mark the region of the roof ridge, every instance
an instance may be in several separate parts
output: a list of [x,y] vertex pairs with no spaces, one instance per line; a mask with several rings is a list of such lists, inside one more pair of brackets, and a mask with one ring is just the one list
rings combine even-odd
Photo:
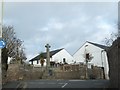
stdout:
[[101,44],[88,41],[87,42],[89,43],[96,44],[108,47],[108,46]]
[[89,43],[94,45],[103,49],[107,49],[109,47],[101,44],[96,43],[87,41]]

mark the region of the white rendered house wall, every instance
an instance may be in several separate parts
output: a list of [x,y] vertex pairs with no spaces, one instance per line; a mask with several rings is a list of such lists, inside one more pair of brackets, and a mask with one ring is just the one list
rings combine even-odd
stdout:
[[[94,65],[97,65],[97,66],[102,66],[102,62],[101,62],[101,56],[100,56],[101,55],[101,49],[93,45],[92,44],[86,43],[73,56],[74,59],[76,62],[85,62],[85,58],[84,55],[85,55],[85,53],[90,53],[93,56],[93,58],[90,63],[93,63]],[[87,46],[86,46],[87,45]],[[86,47],[85,46],[86,46]]]
[[62,62],[63,64],[63,60],[65,57],[66,62],[69,64],[74,60],[72,56],[64,49],[63,49],[57,53],[56,54],[52,56],[52,61],[58,62]]
[[[64,49],[62,49],[62,50],[53,55],[51,59],[50,57],[50,61],[55,61],[57,63],[61,63],[59,62],[63,63],[63,59],[65,58],[65,59],[68,64],[72,63],[73,59],[74,60],[72,56]],[[36,66],[41,66],[40,61],[39,59],[37,64],[37,61],[33,61],[33,65]],[[43,60],[45,60],[44,65],[45,67],[46,65],[46,59]],[[31,61],[30,64],[32,64]]]
[[89,64],[91,64],[95,66],[102,67],[104,67],[107,80],[108,78],[108,73],[109,69],[108,64],[106,52],[104,51],[105,50],[94,45],[87,42],[73,55],[74,60],[78,63],[80,62],[84,62],[85,64],[85,56],[84,58],[85,53],[90,53],[93,57],[90,63],[89,61]]

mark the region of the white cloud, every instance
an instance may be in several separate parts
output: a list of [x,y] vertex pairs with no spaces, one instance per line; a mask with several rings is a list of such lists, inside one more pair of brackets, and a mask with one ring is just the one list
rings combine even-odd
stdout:
[[47,30],[49,32],[55,30],[61,31],[64,27],[66,25],[58,20],[59,19],[54,18],[50,18],[44,27],[41,28],[36,31],[42,31],[47,33]]
[[34,55],[32,54],[28,54],[27,56],[27,60],[28,60],[32,59]]
[[3,24],[10,25],[12,25],[14,23],[13,19],[3,19]]
[[69,42],[64,45],[62,47],[66,48],[70,48],[73,44],[73,42]]
[[[5,10],[6,11],[5,16],[6,20],[9,20],[5,22],[13,22],[8,19],[15,20],[17,21],[17,23],[13,23],[16,28],[15,29],[17,33],[25,42],[26,52],[28,57],[30,58],[35,56],[41,51],[45,50],[45,47],[44,47],[46,43],[50,43],[51,47],[51,50],[55,48],[60,48],[58,47],[66,48],[70,53],[74,53],[84,42],[88,40],[93,41],[100,43],[101,43],[102,39],[115,30],[116,27],[112,24],[115,24],[117,20],[117,14],[113,14],[119,11],[115,8],[117,8],[117,3],[97,3],[93,2],[95,3],[29,3],[31,4],[25,3],[16,3],[12,4],[8,3]],[[21,13],[23,14],[25,15],[21,15]]]
[[47,27],[43,27],[43,28],[39,30],[41,31],[48,31],[50,29]]
[[49,29],[62,30],[64,28],[64,24],[63,23],[59,21],[59,19],[54,18],[50,18],[47,24],[47,26]]
[[113,30],[114,30],[114,29],[111,24],[105,23],[101,23],[100,25],[99,23],[98,29],[105,30],[109,30],[107,31]]

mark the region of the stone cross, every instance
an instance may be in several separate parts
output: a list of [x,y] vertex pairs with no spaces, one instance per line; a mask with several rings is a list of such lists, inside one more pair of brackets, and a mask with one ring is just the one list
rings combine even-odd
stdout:
[[46,59],[47,65],[46,64],[47,70],[50,66],[50,55],[49,48],[52,47],[48,44],[46,44],[45,47],[46,47],[47,57]]

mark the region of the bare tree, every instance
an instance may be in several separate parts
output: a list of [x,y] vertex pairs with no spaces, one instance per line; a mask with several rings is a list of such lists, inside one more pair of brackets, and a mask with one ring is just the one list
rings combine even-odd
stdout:
[[20,59],[18,58],[25,57],[24,51],[21,49],[19,48],[22,48],[22,41],[16,37],[16,34],[14,30],[13,26],[3,26],[2,38],[3,38],[6,43],[6,47],[2,49],[2,64],[4,67],[8,67],[7,66],[8,57],[12,57],[14,60],[19,61]]
[[25,50],[24,52],[25,48],[21,47],[19,51],[19,57],[21,58],[19,58],[22,64],[23,62],[24,61],[28,58],[26,58]]
[[109,38],[106,38],[102,41],[106,44],[104,45],[111,46],[114,40],[117,39],[118,35],[118,33],[114,33],[112,32]]
[[91,56],[93,55],[87,52],[86,53],[86,49],[83,55],[83,56],[85,59],[86,68],[85,69],[85,78],[88,79],[88,62],[92,62],[90,61],[95,57]]

